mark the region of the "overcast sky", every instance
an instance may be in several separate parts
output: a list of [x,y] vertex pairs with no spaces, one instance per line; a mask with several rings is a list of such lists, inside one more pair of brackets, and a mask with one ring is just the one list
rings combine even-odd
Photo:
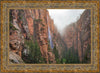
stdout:
[[82,14],[85,9],[48,9],[49,13],[51,17],[54,21],[54,23],[59,31],[61,32],[67,24],[68,26],[69,24],[74,22],[78,20],[76,19],[79,19],[80,15]]

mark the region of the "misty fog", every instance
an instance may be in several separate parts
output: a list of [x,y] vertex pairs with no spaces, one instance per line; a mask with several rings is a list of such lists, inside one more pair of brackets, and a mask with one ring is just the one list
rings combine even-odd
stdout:
[[72,23],[77,21],[80,17],[81,15],[85,10],[86,9],[48,9],[49,13],[51,17],[54,21],[54,24],[57,28],[59,33],[62,34],[63,33],[63,29],[68,25]]

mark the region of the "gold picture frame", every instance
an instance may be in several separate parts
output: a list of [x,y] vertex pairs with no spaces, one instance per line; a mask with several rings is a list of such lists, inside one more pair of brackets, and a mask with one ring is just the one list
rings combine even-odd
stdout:
[[[99,72],[99,1],[1,1],[1,71],[4,72]],[[30,9],[28,8],[33,9],[42,9],[40,8],[45,9],[90,9],[91,11],[91,64],[9,64],[8,60],[9,50],[9,10],[12,9]]]

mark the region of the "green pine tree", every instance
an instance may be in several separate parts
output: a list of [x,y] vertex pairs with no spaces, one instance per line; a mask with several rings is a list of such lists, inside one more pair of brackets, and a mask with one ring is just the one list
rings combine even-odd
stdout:
[[56,48],[56,44],[53,49],[53,53],[55,54],[55,59],[57,64],[59,64],[60,63],[58,51]]
[[[26,57],[23,55],[23,59],[26,63],[33,63],[34,64],[34,63],[37,63],[38,64],[38,63],[45,63],[45,59],[42,57],[41,52],[38,44],[36,40],[34,44],[33,41],[30,40],[30,41],[25,41],[25,45],[27,45],[29,47],[29,53],[28,56]],[[26,59],[25,59],[26,58]]]

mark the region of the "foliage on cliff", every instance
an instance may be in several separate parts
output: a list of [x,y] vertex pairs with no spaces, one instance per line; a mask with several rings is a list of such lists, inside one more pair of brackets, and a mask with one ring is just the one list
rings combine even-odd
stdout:
[[14,24],[10,23],[9,24],[10,29],[14,31],[14,30],[18,30],[12,25]]
[[13,17],[11,11],[12,13],[12,9],[9,13],[9,18],[10,16],[9,23],[9,28],[12,30],[18,30],[13,26],[12,21]]

